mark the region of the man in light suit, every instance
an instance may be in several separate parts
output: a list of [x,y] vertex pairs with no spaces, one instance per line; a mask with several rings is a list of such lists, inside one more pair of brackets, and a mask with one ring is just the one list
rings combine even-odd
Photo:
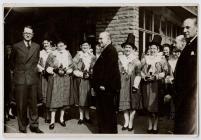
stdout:
[[17,116],[18,120],[19,130],[22,134],[27,132],[26,128],[28,124],[27,113],[27,109],[29,109],[29,117],[30,129],[32,132],[39,133],[43,133],[38,127],[38,118],[37,99],[37,95],[38,83],[39,79],[37,71],[37,65],[39,60],[39,56],[40,46],[34,42],[32,41],[33,35],[33,30],[31,26],[25,26],[24,28],[23,37],[23,41],[21,41],[13,45],[13,49],[11,55],[11,70],[13,71],[15,88],[15,94],[17,109]]
[[173,94],[173,98],[175,101],[175,122],[174,133],[177,134],[196,134],[197,132],[197,101],[198,97],[197,92],[197,86],[198,82],[197,77],[197,60],[198,56],[197,49],[197,19],[195,18],[187,18],[183,23],[183,30],[187,43],[180,56],[177,62],[177,64],[175,70],[175,84],[176,92],[174,96]]
[[99,132],[100,133],[117,133],[117,116],[115,112],[117,108],[117,102],[118,104],[117,98],[121,88],[120,73],[118,63],[118,55],[116,50],[113,46],[111,42],[110,34],[107,32],[101,32],[99,36],[99,41],[100,45],[103,49],[102,53],[101,54],[97,60],[93,68],[93,87],[96,94],[96,99],[97,97],[96,103],[97,103],[96,107],[97,113]]

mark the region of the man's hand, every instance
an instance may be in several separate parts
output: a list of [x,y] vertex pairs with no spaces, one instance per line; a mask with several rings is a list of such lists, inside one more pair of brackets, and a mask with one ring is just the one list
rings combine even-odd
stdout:
[[165,94],[164,101],[165,103],[169,102],[171,99],[172,98],[171,95],[167,94],[166,96]]

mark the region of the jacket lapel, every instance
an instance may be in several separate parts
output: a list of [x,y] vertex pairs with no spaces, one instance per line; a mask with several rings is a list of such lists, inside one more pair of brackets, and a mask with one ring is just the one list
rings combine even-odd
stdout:
[[25,63],[28,62],[28,61],[34,53],[36,49],[36,48],[32,42],[30,49],[29,48],[29,51],[27,47],[28,52],[26,58]]

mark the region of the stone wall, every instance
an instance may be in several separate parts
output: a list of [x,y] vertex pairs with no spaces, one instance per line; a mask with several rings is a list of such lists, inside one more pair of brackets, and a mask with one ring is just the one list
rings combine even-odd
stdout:
[[113,45],[114,43],[115,47],[119,46],[126,40],[128,33],[133,33],[135,36],[135,44],[138,48],[139,40],[139,31],[135,28],[138,27],[139,27],[139,8],[137,7],[113,7],[107,8],[109,7],[105,8],[101,8],[97,13],[96,22],[96,33],[97,37],[100,32],[105,31],[109,32],[111,34]]

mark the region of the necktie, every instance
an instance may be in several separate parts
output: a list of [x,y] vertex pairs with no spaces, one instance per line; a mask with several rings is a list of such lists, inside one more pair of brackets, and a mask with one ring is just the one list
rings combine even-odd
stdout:
[[30,44],[31,43],[27,41],[27,48],[30,49],[31,48]]

